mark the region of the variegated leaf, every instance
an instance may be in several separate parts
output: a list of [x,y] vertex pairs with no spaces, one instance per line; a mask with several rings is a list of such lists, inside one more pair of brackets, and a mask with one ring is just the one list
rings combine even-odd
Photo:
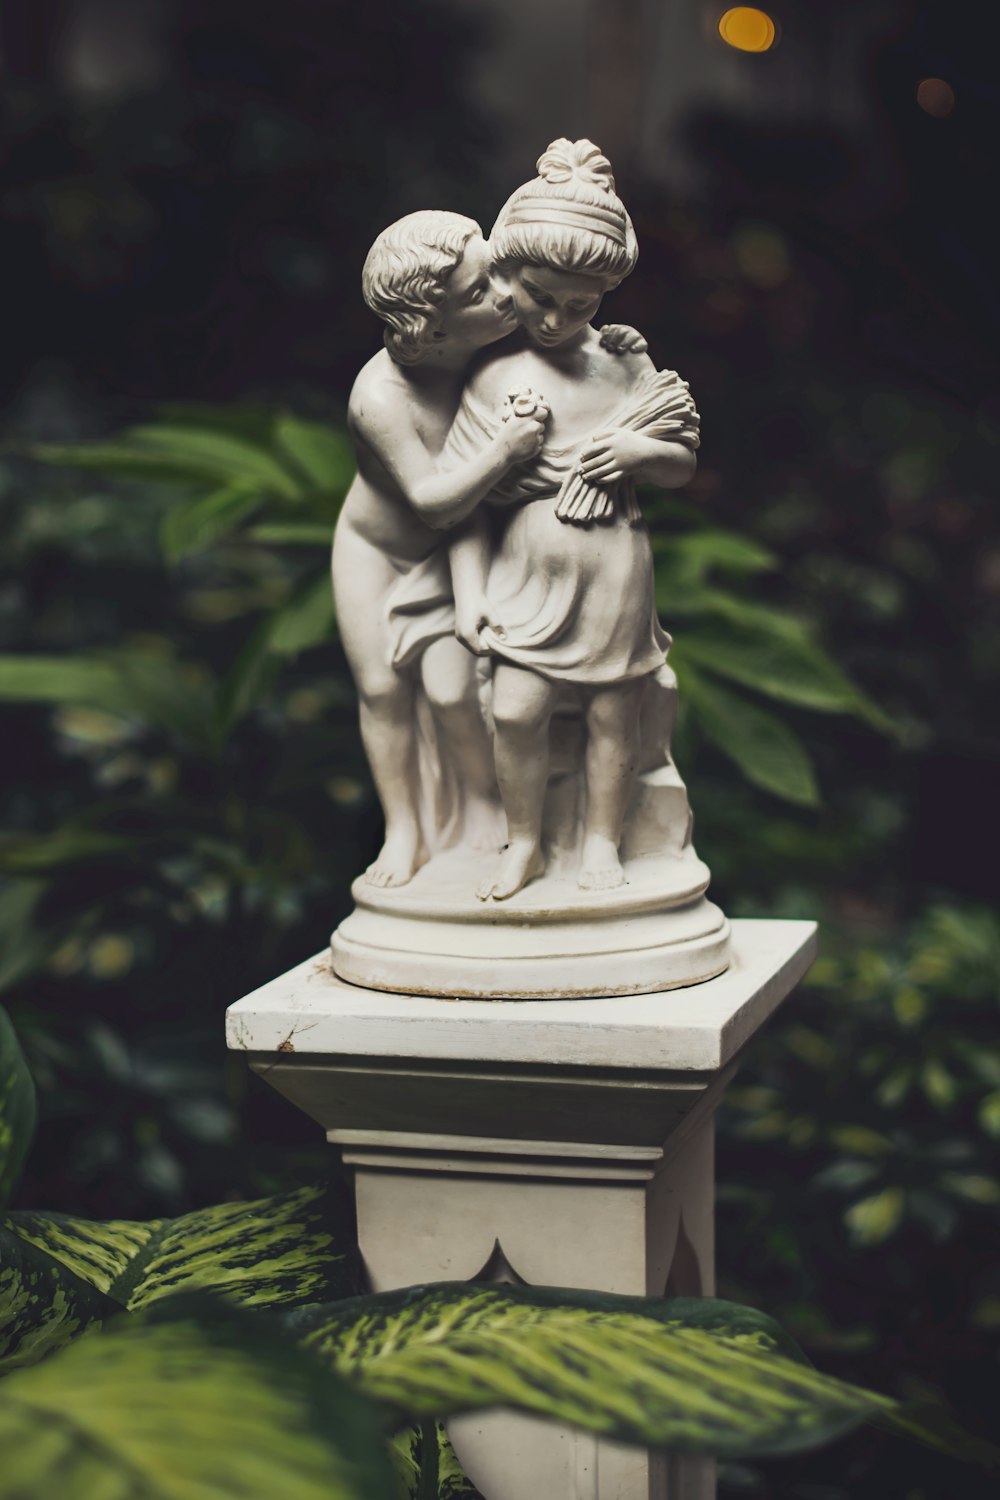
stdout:
[[6,1229],[0,1228],[0,1373],[34,1363],[78,1337],[86,1329],[123,1311],[121,1306],[48,1255],[25,1242]]
[[395,1434],[390,1444],[390,1459],[399,1481],[401,1494],[405,1500],[483,1500],[482,1496],[462,1469],[442,1423],[429,1422],[408,1427]]
[[119,1319],[106,1330],[86,1335],[57,1358],[12,1374],[0,1386],[0,1500],[239,1500],[387,1500],[393,1489],[374,1407],[271,1329],[266,1321],[203,1298],[180,1298],[143,1317]]
[[36,1120],[36,1105],[34,1085],[26,1060],[6,1011],[0,1008],[0,1206],[6,1203],[18,1179],[24,1159],[32,1141]]
[[262,1308],[299,1305],[344,1296],[357,1290],[354,1252],[331,1191],[318,1185],[255,1201],[217,1205],[172,1219],[143,1222],[83,1220],[67,1216],[22,1212],[10,1215],[4,1224],[21,1239],[52,1256],[80,1278],[135,1311],[171,1293],[199,1288],[216,1290],[246,1305]]
[[[892,1400],[821,1374],[797,1358],[795,1348],[773,1321],[755,1310],[708,1299],[649,1300],[577,1292],[449,1283],[287,1313],[285,1327],[368,1394],[413,1417],[428,1419],[498,1405],[569,1423],[626,1442],[730,1458],[788,1453],[819,1446],[871,1418],[891,1419],[902,1409]],[[940,1436],[917,1425],[908,1432],[942,1447]],[[965,1458],[965,1449],[955,1446],[948,1451]]]

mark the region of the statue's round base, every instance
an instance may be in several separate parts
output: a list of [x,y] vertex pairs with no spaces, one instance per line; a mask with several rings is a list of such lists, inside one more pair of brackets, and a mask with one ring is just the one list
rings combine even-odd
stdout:
[[583,891],[570,874],[546,874],[505,901],[478,901],[474,887],[483,874],[482,859],[449,851],[428,862],[405,887],[375,888],[362,877],[352,887],[357,909],[333,932],[331,947],[334,970],[341,979],[367,988],[400,993],[476,999],[552,999],[627,996],[694,984],[721,974],[729,965],[730,925],[720,909],[704,898],[710,872],[689,847],[682,854],[625,861],[626,884],[614,890]]

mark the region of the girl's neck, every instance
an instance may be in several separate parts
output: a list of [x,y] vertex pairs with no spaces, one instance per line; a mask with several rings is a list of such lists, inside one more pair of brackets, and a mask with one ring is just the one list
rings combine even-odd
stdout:
[[558,344],[546,346],[539,344],[534,345],[536,351],[549,362],[568,371],[572,371],[575,367],[584,365],[591,345],[596,337],[595,331],[591,325],[587,325],[566,341]]

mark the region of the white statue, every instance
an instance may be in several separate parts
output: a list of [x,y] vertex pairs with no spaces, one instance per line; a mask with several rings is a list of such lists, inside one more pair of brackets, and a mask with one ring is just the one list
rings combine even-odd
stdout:
[[671,371],[657,373],[635,330],[592,328],[602,297],[635,268],[638,247],[607,161],[592,143],[561,140],[541,156],[538,175],[508,199],[487,246],[473,221],[444,213],[411,214],[378,236],[363,269],[366,302],[387,322],[386,347],[358,375],[348,410],[359,466],[336,532],[332,572],[341,634],[360,693],[362,734],[387,823],[383,851],[354,890],[357,909],[333,936],[334,964],[340,976],[377,988],[445,994],[542,996],[639,992],[708,977],[728,962],[728,924],[703,896],[709,873],[693,853],[687,795],[668,754],[677,693],[665,656],[670,643],[655,614],[651,548],[634,489],[636,479],[675,488],[692,476],[699,423],[687,386]]
[[[512,467],[539,452],[546,418],[540,411],[503,425],[461,465],[442,472],[437,464],[461,399],[464,379],[473,356],[517,327],[509,295],[494,281],[490,251],[476,222],[455,214],[431,211],[411,214],[384,230],[371,248],[362,274],[365,301],[387,324],[384,347],[360,372],[351,394],[348,417],[359,468],[338,522],[331,564],[340,635],[359,691],[361,731],[387,826],[384,847],[365,877],[376,886],[404,885],[433,852],[452,841],[483,849],[496,848],[501,832],[492,748],[481,710],[475,660],[457,639],[445,532],[465,519]],[[607,347],[645,347],[632,329],[607,329],[602,333]],[[430,762],[420,774],[421,751]]]

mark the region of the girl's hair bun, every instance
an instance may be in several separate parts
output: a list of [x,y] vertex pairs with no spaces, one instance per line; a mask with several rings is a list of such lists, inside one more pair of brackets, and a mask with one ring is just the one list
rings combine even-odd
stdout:
[[583,139],[573,142],[564,137],[550,144],[537,163],[537,171],[542,179],[551,184],[562,184],[576,181],[610,194],[615,192],[615,182],[610,162],[593,142]]

